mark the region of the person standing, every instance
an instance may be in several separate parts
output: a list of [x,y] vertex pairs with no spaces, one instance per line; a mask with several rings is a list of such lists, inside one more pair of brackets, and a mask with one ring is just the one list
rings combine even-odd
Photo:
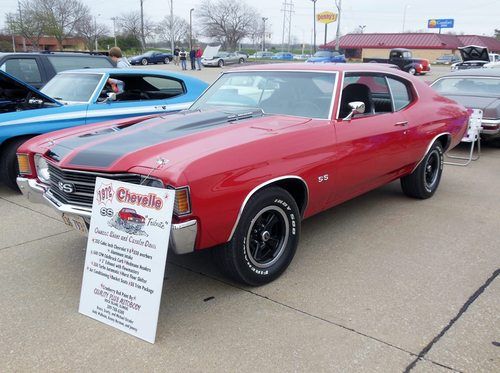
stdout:
[[186,63],[187,55],[187,51],[186,53],[185,48],[182,48],[180,52],[179,53],[179,57],[182,69],[183,70],[187,70]]
[[195,49],[191,49],[189,55],[191,66],[191,70],[195,70],[196,69],[195,64],[196,57],[196,53]]
[[197,46],[196,53],[196,58],[197,70],[201,70],[201,65],[202,67],[201,60],[203,53],[200,47],[201,46]]
[[112,47],[109,51],[108,53],[110,58],[116,63],[117,68],[127,68],[131,67],[131,66],[127,59],[123,57],[121,49],[118,47]]
[[177,67],[179,64],[179,56],[180,50],[178,46],[176,46],[174,50],[174,63]]

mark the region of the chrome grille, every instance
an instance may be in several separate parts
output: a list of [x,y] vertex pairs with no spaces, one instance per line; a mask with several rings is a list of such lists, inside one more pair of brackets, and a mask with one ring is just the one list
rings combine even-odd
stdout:
[[[96,177],[101,177],[136,184],[140,184],[144,178],[140,175],[134,174],[117,174],[97,173],[62,169],[50,163],[49,164],[50,184],[49,191],[61,203],[87,207],[91,208],[93,199]],[[74,187],[74,191],[70,193],[64,191],[59,188],[59,182],[72,184]]]

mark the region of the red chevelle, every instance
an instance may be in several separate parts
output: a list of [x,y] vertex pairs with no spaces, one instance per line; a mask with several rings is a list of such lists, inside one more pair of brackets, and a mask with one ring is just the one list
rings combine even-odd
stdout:
[[185,253],[215,247],[218,264],[234,279],[252,285],[264,284],[278,277],[289,266],[298,245],[302,220],[389,182],[400,179],[403,192],[409,196],[422,199],[432,197],[439,184],[443,167],[443,152],[458,144],[466,129],[469,115],[466,109],[451,100],[440,96],[423,82],[403,72],[373,64],[281,64],[249,67],[225,72],[188,110],[177,114],[148,118],[137,118],[80,127],[43,135],[30,140],[17,150],[21,174],[17,184],[30,200],[49,204],[62,213],[78,215],[89,222],[94,184],[97,176],[177,190],[170,246],[175,253]]

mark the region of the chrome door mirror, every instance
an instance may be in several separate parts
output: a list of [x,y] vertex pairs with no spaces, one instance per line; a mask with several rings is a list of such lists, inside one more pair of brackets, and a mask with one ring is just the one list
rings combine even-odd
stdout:
[[365,103],[360,101],[353,101],[355,102],[351,102],[347,105],[350,107],[351,111],[344,119],[343,117],[343,121],[350,121],[355,114],[363,114],[365,111]]

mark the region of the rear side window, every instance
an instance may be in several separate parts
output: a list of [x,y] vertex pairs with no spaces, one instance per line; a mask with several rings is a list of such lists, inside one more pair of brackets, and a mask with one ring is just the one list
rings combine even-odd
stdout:
[[150,76],[145,76],[147,77],[142,78],[156,90],[159,91],[169,92],[168,91],[172,92],[176,92],[176,94],[180,94],[184,93],[183,86],[181,82],[177,80],[167,78]]
[[80,56],[47,56],[48,60],[52,65],[57,73],[68,70],[88,68],[108,68],[113,67],[110,61],[106,58],[87,56],[84,55]]
[[401,110],[410,104],[412,100],[412,97],[406,84],[401,81],[391,78],[387,79],[392,95],[394,107],[394,111],[398,111]]
[[31,83],[41,83],[42,81],[40,71],[37,63],[35,59],[31,58],[11,58],[4,62],[0,67],[1,70],[15,77],[24,82]]

